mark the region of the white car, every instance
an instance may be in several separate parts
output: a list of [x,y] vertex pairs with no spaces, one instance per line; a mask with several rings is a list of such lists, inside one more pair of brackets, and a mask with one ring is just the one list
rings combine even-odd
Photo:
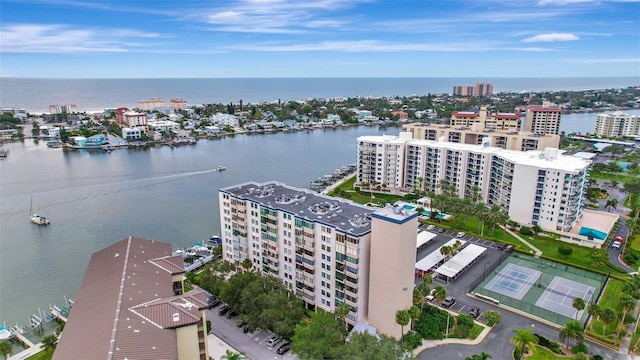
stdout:
[[435,225],[428,225],[427,228],[427,230],[433,230],[435,227]]
[[466,234],[463,232],[458,232],[457,235],[458,238],[463,238]]
[[620,249],[621,245],[621,242],[617,241],[614,241],[611,246],[613,250],[614,249]]

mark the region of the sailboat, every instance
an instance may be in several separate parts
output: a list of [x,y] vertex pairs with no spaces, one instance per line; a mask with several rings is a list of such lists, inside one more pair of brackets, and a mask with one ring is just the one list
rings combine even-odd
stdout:
[[31,203],[29,216],[32,222],[38,225],[46,225],[50,224],[50,220],[44,216],[43,216],[39,214],[36,206],[34,200],[34,194],[32,193]]

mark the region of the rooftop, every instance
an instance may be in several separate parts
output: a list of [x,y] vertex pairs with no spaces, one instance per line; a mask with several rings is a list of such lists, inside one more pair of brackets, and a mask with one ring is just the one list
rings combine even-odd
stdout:
[[269,208],[291,214],[298,218],[325,224],[347,233],[357,236],[365,235],[371,231],[370,218],[375,209],[346,200],[322,195],[306,189],[292,187],[282,183],[273,181],[263,183],[249,182],[220,189],[220,192],[229,194],[241,199],[255,202]]

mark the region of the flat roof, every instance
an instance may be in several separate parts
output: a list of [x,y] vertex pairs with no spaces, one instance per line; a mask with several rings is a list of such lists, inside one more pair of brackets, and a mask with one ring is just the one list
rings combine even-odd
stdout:
[[466,242],[466,240],[452,239],[447,242],[417,262],[415,266],[415,269],[423,271],[426,271],[430,269],[438,263],[443,259],[444,259],[444,255],[441,254],[440,249],[445,246],[453,246],[458,240],[463,246]]
[[374,212],[380,212],[385,210],[364,206],[348,200],[323,195],[304,188],[298,188],[274,181],[259,183],[254,181],[222,188],[218,191],[244,200],[248,200],[269,208],[291,214],[298,218],[313,222],[321,223],[358,237],[371,232],[371,217]]
[[437,236],[437,234],[427,231],[422,231],[417,235],[416,248],[420,248],[423,245],[427,243]]
[[455,277],[456,275],[470,264],[483,253],[486,251],[486,248],[475,244],[470,244],[463,249],[457,254],[435,270],[436,273],[443,275],[449,278]]

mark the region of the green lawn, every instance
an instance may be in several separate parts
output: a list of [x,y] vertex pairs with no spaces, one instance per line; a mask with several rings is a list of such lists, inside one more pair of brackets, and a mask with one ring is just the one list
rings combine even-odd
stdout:
[[[614,279],[610,279],[607,284],[598,304],[601,309],[608,308],[612,308],[617,313],[621,313],[621,307],[618,302],[620,295],[622,292],[622,282]],[[597,320],[595,321],[591,320],[589,335],[596,337],[598,339],[612,343],[618,328],[619,319],[617,319],[612,323],[607,325],[604,331],[604,340],[602,336],[604,322]]]
[[562,357],[544,348],[539,346],[535,346],[534,349],[534,354],[525,358],[528,360],[548,360],[565,359],[569,359],[572,357],[562,356]]
[[626,176],[624,175],[607,173],[603,172],[591,171],[589,174],[589,178],[592,179],[607,180],[612,181],[616,181],[620,183],[625,183],[634,178],[631,176]]
[[404,199],[404,197],[398,195],[383,193],[377,193],[375,190],[372,192],[365,190],[358,192],[353,188],[356,181],[356,175],[354,174],[346,180],[335,189],[328,192],[328,196],[337,196],[336,193],[338,189],[347,193],[349,197],[341,196],[360,204],[366,204],[372,202],[384,206],[385,203],[393,203],[398,200]]
[[429,222],[445,228],[448,228],[454,230],[462,230],[468,234],[512,245],[517,249],[527,252],[529,248],[513,236],[496,225],[493,235],[491,235],[491,227],[485,225],[484,229],[480,226],[480,222],[478,218],[473,216],[455,216],[450,220],[444,220],[440,222]]
[[37,353],[27,358],[27,360],[48,360],[52,359],[53,355],[53,350],[51,349],[49,350],[44,350]]

